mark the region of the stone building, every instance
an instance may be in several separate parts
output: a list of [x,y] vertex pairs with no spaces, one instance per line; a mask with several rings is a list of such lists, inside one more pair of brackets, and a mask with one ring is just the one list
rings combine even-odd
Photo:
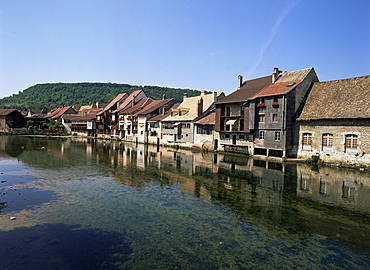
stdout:
[[370,165],[370,108],[369,104],[370,88],[370,76],[365,76],[347,79],[315,83],[312,88],[309,94],[302,112],[297,119],[297,126],[296,135],[299,139],[298,154],[298,158],[308,158],[314,155],[319,156],[322,161],[330,163],[337,163],[345,165]]

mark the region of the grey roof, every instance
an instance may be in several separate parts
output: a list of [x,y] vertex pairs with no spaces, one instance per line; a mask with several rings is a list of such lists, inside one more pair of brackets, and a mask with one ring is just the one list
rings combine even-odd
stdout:
[[277,83],[290,82],[290,81],[303,80],[307,75],[313,68],[306,68],[308,69],[304,69],[296,71],[288,72],[284,72],[280,74],[275,82]]
[[366,76],[347,79],[323,82],[315,82],[309,94],[301,114],[297,120],[337,119],[370,118],[370,75]]
[[232,103],[241,102],[246,102],[249,98],[253,96],[266,87],[272,83],[272,75],[264,77],[246,81],[244,82],[242,87],[216,102],[216,104]]

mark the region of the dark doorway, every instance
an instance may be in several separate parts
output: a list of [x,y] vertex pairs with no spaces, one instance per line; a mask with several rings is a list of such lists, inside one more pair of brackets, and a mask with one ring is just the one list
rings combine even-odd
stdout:
[[236,144],[236,135],[233,135],[232,138],[232,144]]

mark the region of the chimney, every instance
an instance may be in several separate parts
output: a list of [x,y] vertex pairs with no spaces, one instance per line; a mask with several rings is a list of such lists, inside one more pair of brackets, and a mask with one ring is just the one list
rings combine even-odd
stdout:
[[276,67],[275,66],[272,76],[272,83],[275,83],[276,82],[278,77],[282,72],[281,70],[280,70]]
[[165,100],[166,98],[166,94],[163,94],[162,99]]
[[212,99],[212,103],[213,103],[217,101],[217,92],[215,91],[213,91]]
[[200,99],[197,104],[197,116],[199,117],[203,112],[203,98],[200,98]]
[[184,101],[188,96],[188,94],[186,93],[184,93],[183,98]]
[[205,91],[203,91],[205,90],[201,91],[201,96],[204,96],[205,95]]
[[243,77],[244,76],[240,75],[238,77],[238,89],[240,89],[242,87],[243,83]]
[[133,107],[135,104],[135,97],[134,96],[132,97],[131,106]]

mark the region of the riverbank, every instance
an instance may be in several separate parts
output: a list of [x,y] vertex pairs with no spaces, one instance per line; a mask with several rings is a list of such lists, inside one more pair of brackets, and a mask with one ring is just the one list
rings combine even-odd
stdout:
[[[340,162],[326,162],[319,158],[318,160],[296,158],[292,157],[279,157],[259,155],[249,156],[256,159],[270,161],[286,163],[307,163],[314,167],[317,166],[326,166],[342,168],[348,168],[357,169],[362,171],[366,170],[370,170],[370,164],[355,164]],[[0,135],[18,136],[41,137],[71,138],[80,139],[89,139],[101,141],[110,141],[123,142],[146,145],[145,143],[139,142],[111,136],[100,137],[90,136],[84,136],[74,135],[58,131],[51,131],[49,132],[40,132],[31,134],[19,133],[16,132],[12,133],[8,133],[0,132]],[[210,149],[205,149],[195,146],[190,146],[178,144],[165,144],[157,143],[159,144],[148,143],[148,145],[154,145],[158,147],[164,147],[171,148],[177,150],[183,149],[191,151],[197,153],[201,152],[206,153],[210,152],[216,154],[220,153],[224,153],[235,156],[244,157],[249,155],[230,152],[225,151],[221,149],[214,150]]]

